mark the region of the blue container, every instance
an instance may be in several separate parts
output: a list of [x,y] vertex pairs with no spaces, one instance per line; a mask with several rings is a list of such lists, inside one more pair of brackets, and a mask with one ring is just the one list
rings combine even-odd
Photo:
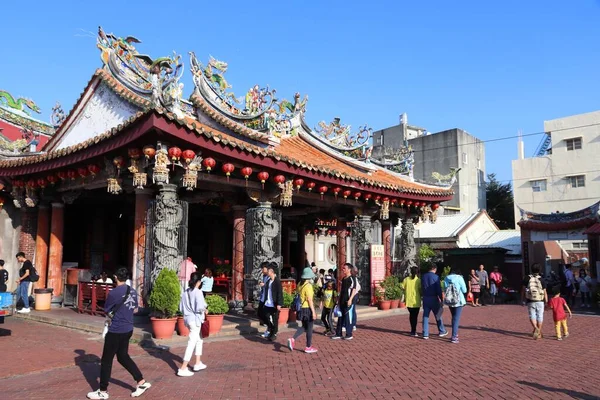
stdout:
[[13,304],[13,294],[11,293],[0,293],[0,308],[4,308],[11,307]]

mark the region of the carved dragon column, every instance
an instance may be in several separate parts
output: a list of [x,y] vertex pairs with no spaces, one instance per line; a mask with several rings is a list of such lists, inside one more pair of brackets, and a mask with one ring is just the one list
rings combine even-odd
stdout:
[[234,304],[234,308],[242,308],[244,299],[243,293],[244,273],[244,240],[247,206],[233,206],[233,253],[232,260],[233,264],[232,279],[232,300]]
[[343,279],[342,272],[342,266],[346,263],[347,255],[347,248],[346,244],[347,232],[347,221],[342,218],[337,218],[337,231],[336,235],[337,243],[337,271],[338,293],[341,289],[341,280]]
[[143,301],[147,296],[144,278],[145,276],[146,260],[145,256],[146,252],[146,217],[153,191],[146,189],[135,189],[135,196],[134,224],[133,241],[132,268],[132,282],[133,286],[138,293],[139,305],[143,306]]
[[381,222],[382,226],[382,242],[384,246],[384,261],[385,265],[386,277],[392,275],[392,257],[391,250],[392,252],[391,239],[391,220],[386,220]]
[[401,247],[402,245],[401,253],[400,276],[408,276],[411,267],[417,266],[416,259],[416,247],[414,239],[414,227],[412,219],[409,217],[402,222],[401,239]]
[[152,242],[153,244],[153,263],[151,277],[151,282],[154,282],[159,273],[164,267],[178,272],[180,266],[185,256],[187,244],[187,237],[181,234],[180,230],[181,226],[187,226],[187,214],[184,209],[184,203],[178,200],[177,191],[177,186],[173,184],[163,184],[159,186],[159,192],[156,199],[154,214],[154,222]]
[[[355,242],[355,262],[359,272],[359,279],[362,288],[370,288],[370,247],[372,243],[372,226],[371,217],[368,215],[362,215],[358,217],[358,222],[355,229],[353,230]],[[361,290],[362,295],[361,297],[369,299],[370,297],[370,291],[365,289]]]

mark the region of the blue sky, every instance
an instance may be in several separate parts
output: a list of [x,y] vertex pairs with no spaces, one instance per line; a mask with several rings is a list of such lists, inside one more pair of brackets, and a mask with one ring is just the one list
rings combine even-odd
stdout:
[[[93,73],[101,64],[94,40],[98,25],[119,36],[135,36],[144,42],[136,46],[140,52],[156,57],[170,54],[174,50],[185,55],[186,70],[191,49],[204,61],[210,54],[229,63],[228,80],[239,97],[256,83],[277,88],[277,97],[290,99],[296,91],[309,96],[307,119],[312,125],[339,115],[343,122],[356,127],[366,123],[376,130],[397,124],[399,113],[408,112],[409,122],[434,132],[459,126],[482,140],[514,136],[520,128],[524,133],[542,132],[544,120],[600,109],[600,0],[559,1],[410,1],[239,1],[215,2],[193,1],[110,1],[94,2],[58,1],[48,2],[4,2],[1,45],[0,88],[35,100],[43,110],[42,119],[49,120],[51,108],[58,99],[66,111],[71,108]],[[490,143],[486,147],[486,169],[504,180],[511,180],[511,160],[516,157],[516,139]],[[542,136],[526,138],[526,155],[531,155]],[[185,71],[186,98],[193,88],[188,70]]]

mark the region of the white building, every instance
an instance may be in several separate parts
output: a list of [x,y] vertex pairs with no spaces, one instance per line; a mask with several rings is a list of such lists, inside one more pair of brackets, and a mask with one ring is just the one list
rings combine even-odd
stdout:
[[528,211],[538,213],[571,212],[586,208],[600,199],[600,111],[593,112],[543,122],[546,137],[532,158],[524,158],[523,142],[519,140],[518,159],[512,161],[513,187],[515,210],[515,223],[521,219],[519,208]]

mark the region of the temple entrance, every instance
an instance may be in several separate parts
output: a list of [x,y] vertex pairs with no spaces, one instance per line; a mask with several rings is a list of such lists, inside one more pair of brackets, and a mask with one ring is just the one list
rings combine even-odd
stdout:
[[190,204],[189,209],[187,254],[197,266],[199,272],[203,272],[205,268],[210,268],[216,276],[224,273],[229,274],[231,271],[231,267],[233,248],[233,224],[230,217],[223,210],[227,211],[227,207],[216,205],[194,204]]

